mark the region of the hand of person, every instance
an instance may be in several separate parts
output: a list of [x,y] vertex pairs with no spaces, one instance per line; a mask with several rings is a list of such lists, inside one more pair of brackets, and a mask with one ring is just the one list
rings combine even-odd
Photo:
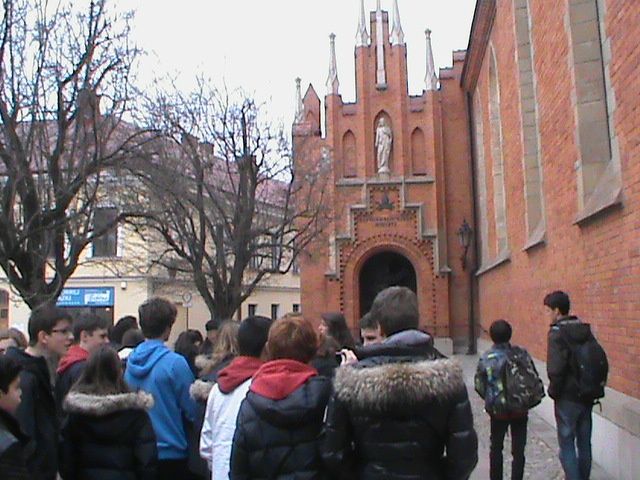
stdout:
[[358,358],[357,357],[353,351],[345,348],[345,349],[340,350],[341,359],[340,363],[341,367],[343,365],[349,365],[358,362]]

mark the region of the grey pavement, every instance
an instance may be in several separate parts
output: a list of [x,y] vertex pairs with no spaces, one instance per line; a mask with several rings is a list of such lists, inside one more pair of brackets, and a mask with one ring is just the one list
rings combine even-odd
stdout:
[[[532,409],[529,414],[527,441],[525,453],[526,461],[524,478],[534,480],[560,480],[564,478],[558,456],[558,448],[555,425],[551,425]],[[490,429],[489,416],[483,411],[484,403],[474,390],[473,379],[479,355],[453,355],[462,365],[471,402],[475,426],[479,442],[479,462],[471,477],[471,480],[489,480],[489,437]],[[511,465],[510,442],[510,435],[506,435],[504,453],[504,478],[510,478]],[[593,464],[591,480],[613,480],[597,464]]]

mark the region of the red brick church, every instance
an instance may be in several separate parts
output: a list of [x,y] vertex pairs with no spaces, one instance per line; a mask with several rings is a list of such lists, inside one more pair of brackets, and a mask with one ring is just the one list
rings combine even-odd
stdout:
[[[324,311],[342,311],[354,330],[377,292],[388,285],[406,285],[418,294],[423,326],[438,338],[441,348],[473,349],[476,339],[486,347],[486,331],[493,320],[506,317],[514,326],[514,341],[527,347],[538,360],[545,361],[548,324],[541,301],[546,293],[559,288],[571,294],[573,312],[588,322],[607,351],[611,367],[607,393],[594,425],[594,458],[615,478],[640,478],[640,270],[640,2],[636,0],[477,0],[467,51],[453,52],[453,67],[434,71],[429,30],[426,34],[427,67],[422,95],[408,95],[406,53],[397,0],[389,13],[379,6],[367,16],[362,2],[355,47],[356,101],[346,104],[340,95],[333,40],[326,88],[324,136],[320,136],[321,101],[311,85],[302,98],[298,82],[298,105],[293,130],[296,167],[302,170],[320,165],[330,178],[326,200],[333,214],[329,230],[308,248],[301,261],[302,310],[314,320]],[[553,421],[551,402],[543,402],[541,409]],[[467,220],[472,236],[461,235]]]

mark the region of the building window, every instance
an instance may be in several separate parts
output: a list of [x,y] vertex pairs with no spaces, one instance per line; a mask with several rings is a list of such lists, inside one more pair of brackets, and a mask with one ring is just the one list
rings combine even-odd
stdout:
[[3,322],[4,328],[8,327],[7,326],[7,322],[9,314],[9,295],[6,290],[0,289],[0,318]]
[[492,46],[489,51],[490,60],[489,71],[489,101],[491,149],[493,177],[494,208],[497,254],[500,255],[508,249],[507,223],[506,214],[505,175],[504,166],[502,138],[499,79],[495,54]]
[[517,47],[517,55],[519,66],[519,78],[522,131],[525,208],[525,216],[528,240],[526,246],[531,246],[541,241],[545,230],[544,222],[542,179],[542,171],[540,155],[540,139],[538,121],[538,108],[536,90],[536,82],[530,26],[531,22],[528,0],[515,0]]
[[255,316],[257,313],[257,304],[248,304],[248,316]]
[[280,265],[281,250],[281,244],[280,239],[278,234],[271,234],[271,266],[274,271],[278,270]]
[[577,133],[579,153],[578,172],[579,206],[582,211],[578,218],[585,218],[619,201],[622,186],[620,161],[616,134],[613,121],[616,105],[614,92],[611,86],[610,71],[611,50],[610,41],[606,34],[605,19],[605,0],[569,0],[569,20],[572,51],[573,68],[576,90]]
[[292,309],[293,313],[299,313],[300,311],[300,304],[295,303],[292,305]]
[[278,319],[279,317],[279,304],[271,304],[271,319],[274,320]]
[[116,208],[97,208],[94,213],[93,228],[94,232],[105,232],[97,238],[92,241],[92,257],[111,257],[117,255],[117,225],[115,222],[118,214]]
[[483,118],[480,95],[480,91],[477,87],[473,97],[473,109],[472,114],[474,126],[473,133],[473,141],[477,174],[476,182],[477,184],[477,213],[479,220],[479,228],[480,234],[478,239],[480,242],[480,261],[481,265],[485,265],[489,262],[488,235],[488,222],[487,203],[488,199],[486,179],[485,151],[483,127]]

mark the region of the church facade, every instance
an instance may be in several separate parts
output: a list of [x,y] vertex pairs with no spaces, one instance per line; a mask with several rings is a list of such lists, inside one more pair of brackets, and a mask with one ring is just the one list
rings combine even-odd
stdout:
[[344,103],[340,94],[332,36],[330,69],[325,100],[325,137],[320,136],[320,101],[312,85],[300,99],[293,132],[296,167],[303,170],[316,162],[325,162],[330,180],[324,200],[330,203],[333,215],[329,226],[301,259],[301,302],[305,314],[317,320],[323,311],[342,311],[355,332],[360,316],[368,311],[377,292],[390,285],[405,285],[418,294],[422,327],[443,341],[443,348],[450,350],[454,340],[465,342],[469,334],[469,277],[460,260],[461,251],[456,233],[459,227],[473,216],[470,180],[470,144],[464,94],[459,85],[465,54],[454,52],[453,68],[443,70],[436,76],[432,58],[430,32],[426,32],[427,71],[422,96],[408,95],[406,49],[397,6],[391,15],[379,9],[366,16],[362,10],[355,49],[356,102]]

